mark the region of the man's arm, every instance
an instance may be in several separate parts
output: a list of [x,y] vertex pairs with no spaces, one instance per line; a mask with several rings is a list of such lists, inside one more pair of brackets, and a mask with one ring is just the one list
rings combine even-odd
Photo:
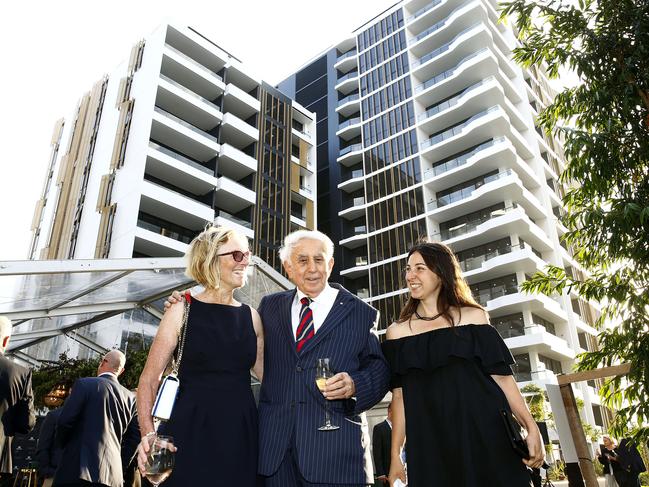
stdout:
[[121,453],[123,469],[124,474],[126,475],[126,470],[133,460],[137,447],[140,442],[141,436],[138,421],[136,406],[133,403],[133,416],[123,436],[121,446]]
[[58,420],[56,428],[55,441],[63,448],[68,441],[71,433],[79,419],[82,413],[86,397],[85,384],[82,383],[83,379],[78,379],[74,384],[70,395],[65,402]]
[[24,379],[21,396],[16,404],[13,406],[11,415],[12,419],[12,432],[26,434],[35,426],[36,419],[33,401],[32,378],[32,373],[30,369]]
[[373,325],[368,330],[366,343],[360,357],[360,362],[359,369],[349,374],[353,380],[355,389],[354,397],[347,400],[345,405],[347,410],[353,414],[358,414],[369,409],[382,400],[389,388],[389,367],[382,353],[379,340],[376,331],[379,319],[379,312],[377,311]]

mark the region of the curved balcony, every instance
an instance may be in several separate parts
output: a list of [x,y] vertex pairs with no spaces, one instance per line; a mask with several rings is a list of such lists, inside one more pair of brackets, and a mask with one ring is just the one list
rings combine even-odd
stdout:
[[363,147],[361,143],[351,145],[340,150],[337,160],[339,163],[348,167],[352,166],[362,160]]
[[508,347],[513,354],[524,351],[535,351],[553,359],[561,361],[569,359],[574,359],[576,355],[575,351],[570,347],[567,341],[548,332],[544,326],[540,325],[532,325],[524,328],[525,333],[519,336],[507,338],[505,341]]
[[346,74],[338,79],[335,86],[336,90],[344,94],[348,94],[353,91],[358,89],[358,83],[359,75],[358,71],[353,71]]
[[365,215],[365,209],[367,205],[365,203],[365,198],[362,196],[351,199],[351,206],[340,211],[338,215],[348,220],[354,220],[360,217]]
[[528,244],[520,244],[518,245],[513,245],[504,250],[495,249],[494,251],[467,259],[460,262],[460,266],[463,270],[464,276],[469,284],[476,282],[500,277],[520,271],[530,274],[541,270],[546,266],[546,262],[536,254],[535,249]]
[[358,93],[354,93],[343,98],[339,100],[336,108],[336,112],[345,117],[349,117],[351,115],[360,111],[360,99]]
[[340,55],[334,65],[334,69],[341,72],[346,73],[358,66],[358,54],[355,48]]
[[435,46],[439,46],[447,42],[454,32],[461,32],[471,28],[476,25],[476,20],[481,20],[485,25],[488,21],[488,15],[485,6],[478,0],[469,0],[451,11],[442,19],[429,27],[409,40],[409,48],[411,53],[418,57],[423,56]]
[[350,140],[360,135],[361,131],[361,117],[356,117],[351,119],[347,120],[340,124],[336,135],[346,141]]
[[150,137],[156,140],[165,141],[165,144],[182,154],[186,155],[195,160],[202,161],[210,160],[218,154],[220,150],[220,145],[215,137],[158,107],[154,107],[154,111],[152,119]]
[[358,169],[353,171],[352,171],[349,178],[338,184],[338,188],[347,193],[351,193],[362,188],[364,181],[364,173],[363,169]]

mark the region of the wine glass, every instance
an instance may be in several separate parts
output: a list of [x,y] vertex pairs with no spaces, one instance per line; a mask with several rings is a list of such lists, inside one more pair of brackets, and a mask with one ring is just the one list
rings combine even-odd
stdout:
[[156,487],[161,483],[168,478],[171,473],[174,466],[174,451],[173,438],[170,436],[156,435],[150,444],[150,448],[145,467],[145,477]]
[[[329,363],[330,359],[328,358],[318,358],[316,364],[316,384],[319,390],[323,392],[326,386],[326,380],[333,376]],[[325,424],[318,428],[319,431],[330,431],[339,429],[339,426],[333,425],[331,422],[329,407],[329,402],[325,397]]]

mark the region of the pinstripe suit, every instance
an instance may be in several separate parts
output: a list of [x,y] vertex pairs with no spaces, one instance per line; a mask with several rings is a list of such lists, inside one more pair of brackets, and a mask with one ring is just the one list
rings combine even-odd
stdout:
[[[340,291],[329,314],[313,338],[297,353],[291,325],[291,307],[296,291],[292,290],[265,296],[258,307],[265,329],[265,353],[264,376],[260,392],[259,413],[260,443],[259,473],[269,477],[269,483],[285,486],[291,485],[273,478],[289,451],[293,451],[293,457],[300,474],[308,483],[364,485],[374,483],[369,448],[369,433],[364,412],[382,399],[388,389],[389,372],[375,333],[378,312],[337,284],[330,285]],[[315,359],[329,356],[333,372],[347,372],[354,381],[356,390],[355,399],[330,402],[333,423],[340,426],[340,430],[323,432],[316,430],[323,423],[325,399],[315,385]]]

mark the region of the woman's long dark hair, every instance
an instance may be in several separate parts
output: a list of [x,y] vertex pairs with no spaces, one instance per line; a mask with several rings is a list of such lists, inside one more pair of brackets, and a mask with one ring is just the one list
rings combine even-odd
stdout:
[[[437,305],[438,312],[451,323],[451,327],[456,325],[450,311],[454,307],[459,310],[463,307],[471,307],[479,309],[484,309],[474,299],[468,285],[462,276],[458,261],[452,250],[444,244],[436,242],[421,242],[414,245],[408,253],[408,258],[417,251],[422,257],[427,267],[437,275],[441,281]],[[411,319],[421,301],[410,296],[401,312],[397,322],[402,323]]]

